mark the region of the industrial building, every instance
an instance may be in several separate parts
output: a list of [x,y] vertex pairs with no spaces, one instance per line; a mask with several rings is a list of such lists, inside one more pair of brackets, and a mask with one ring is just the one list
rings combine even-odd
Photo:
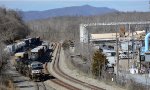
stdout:
[[[94,43],[95,45],[97,43],[98,45],[98,42],[102,42],[105,41],[103,42],[107,41],[111,42],[116,41],[116,36],[117,34],[117,38],[120,34],[118,33],[103,33],[99,34],[91,34],[90,37],[90,42]],[[145,34],[145,30],[141,31],[136,31],[132,33],[130,32],[131,33],[125,32],[125,33],[124,37],[118,37],[121,39],[119,40],[128,41],[133,38],[131,37],[134,37],[134,40],[138,40],[144,36]]]

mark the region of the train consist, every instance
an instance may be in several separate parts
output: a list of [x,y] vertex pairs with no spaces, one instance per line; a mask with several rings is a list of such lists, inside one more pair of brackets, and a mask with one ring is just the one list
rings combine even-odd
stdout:
[[40,37],[34,37],[36,38],[31,38],[25,39],[18,41],[16,41],[16,42],[12,44],[7,46],[4,50],[8,53],[13,54],[17,52],[21,52],[20,51],[24,49],[22,48],[32,47],[32,48],[36,46],[41,44],[43,42],[40,41]]
[[8,45],[5,50],[9,53],[14,54],[15,58],[14,62],[14,66],[15,66],[17,71],[22,74],[29,77],[33,80],[41,80],[44,75],[43,70],[43,63],[40,62],[40,60],[47,52],[49,48],[49,43],[45,41],[41,41],[39,37],[37,38],[33,38],[23,39],[22,41],[15,43],[11,45]]

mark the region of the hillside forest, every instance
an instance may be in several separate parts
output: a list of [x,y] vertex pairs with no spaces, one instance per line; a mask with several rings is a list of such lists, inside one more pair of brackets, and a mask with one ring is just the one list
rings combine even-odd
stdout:
[[[79,28],[80,24],[85,23],[83,24],[92,23],[115,22],[125,22],[130,21],[128,22],[137,21],[149,21],[150,15],[150,13],[146,12],[116,12],[112,13],[99,16],[65,16],[49,18],[47,19],[35,20],[27,22],[27,24],[32,31],[31,35],[41,36],[43,38],[48,39],[53,41],[70,39],[72,40],[79,41]],[[89,33],[103,33],[112,32],[116,32],[116,30],[111,26],[99,26],[95,27],[88,27]],[[135,30],[141,30],[145,29],[142,27],[140,27]]]
[[8,81],[12,80],[11,79],[11,77],[8,73],[7,75],[6,72],[8,68],[10,69],[7,63],[8,63],[9,58],[8,53],[7,55],[4,51],[5,46],[12,43],[14,41],[18,39],[20,39],[26,37],[30,32],[29,30],[22,20],[21,16],[20,16],[19,12],[15,11],[17,10],[8,9],[1,7],[0,8],[0,87],[2,86],[4,87],[8,85]]

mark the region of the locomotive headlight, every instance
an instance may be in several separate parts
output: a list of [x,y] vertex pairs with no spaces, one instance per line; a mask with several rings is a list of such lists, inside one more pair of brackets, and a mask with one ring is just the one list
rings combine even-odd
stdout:
[[41,73],[41,70],[32,70],[32,73]]

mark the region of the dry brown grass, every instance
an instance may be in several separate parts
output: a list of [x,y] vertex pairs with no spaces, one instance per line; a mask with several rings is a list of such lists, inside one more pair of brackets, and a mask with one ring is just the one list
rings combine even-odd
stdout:
[[15,87],[15,86],[12,80],[8,80],[4,82],[1,82],[0,85],[0,90],[16,90]]

